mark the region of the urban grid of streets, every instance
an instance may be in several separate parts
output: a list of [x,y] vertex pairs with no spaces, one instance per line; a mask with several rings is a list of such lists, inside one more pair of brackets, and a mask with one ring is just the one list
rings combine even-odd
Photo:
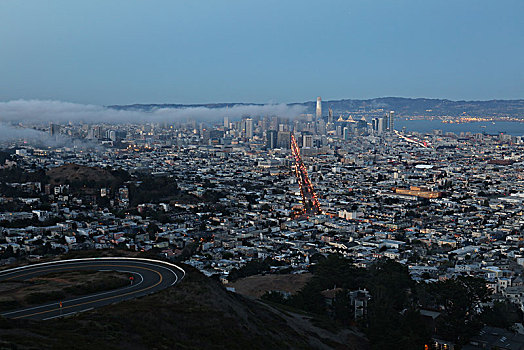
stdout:
[[[69,145],[52,148],[12,143],[17,150],[14,160],[6,160],[2,167],[21,167],[28,170],[53,168],[68,164],[124,170],[131,174],[146,172],[155,176],[169,176],[182,191],[196,200],[139,203],[131,209],[129,199],[129,187],[137,185],[130,181],[113,193],[102,187],[96,195],[109,197],[107,208],[94,204],[93,196],[71,195],[67,185],[54,186],[14,182],[6,184],[24,194],[14,197],[2,196],[0,221],[5,223],[36,217],[44,223],[54,218],[55,224],[48,226],[4,227],[0,229],[0,263],[8,264],[23,256],[36,259],[40,247],[44,245],[58,253],[74,250],[122,247],[133,250],[152,251],[169,258],[180,256],[190,246],[197,247],[184,257],[186,262],[208,275],[219,274],[225,284],[229,272],[244,265],[250,260],[270,258],[279,262],[272,270],[306,271],[313,255],[337,252],[353,259],[355,265],[365,267],[383,256],[406,264],[414,280],[437,280],[464,274],[483,277],[490,288],[524,308],[522,271],[524,263],[522,248],[524,186],[522,180],[524,145],[522,139],[507,135],[455,134],[438,131],[428,134],[399,132],[376,118],[371,123],[340,118],[337,122],[330,116],[327,121],[310,116],[292,121],[275,118],[246,118],[212,127],[197,123],[130,125],[50,125],[49,132],[54,135],[63,134],[98,145],[92,150]],[[300,210],[302,204],[290,148],[290,138],[292,130],[299,144],[303,160],[318,197],[322,214],[307,217]],[[160,221],[151,216],[150,212],[161,212],[166,220]],[[159,228],[153,235],[146,230],[152,223]],[[50,207],[41,207],[42,197],[51,203]],[[20,207],[24,210],[8,211],[8,207]]]

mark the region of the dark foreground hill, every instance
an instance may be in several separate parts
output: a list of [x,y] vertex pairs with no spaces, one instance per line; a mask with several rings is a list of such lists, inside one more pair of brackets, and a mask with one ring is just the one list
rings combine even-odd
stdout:
[[0,349],[251,349],[367,349],[367,341],[348,329],[327,330],[330,326],[315,327],[307,316],[281,311],[260,302],[226,291],[219,282],[206,277],[192,267],[185,267],[187,274],[185,279],[177,286],[146,297],[113,305],[62,319],[39,322],[0,319]]

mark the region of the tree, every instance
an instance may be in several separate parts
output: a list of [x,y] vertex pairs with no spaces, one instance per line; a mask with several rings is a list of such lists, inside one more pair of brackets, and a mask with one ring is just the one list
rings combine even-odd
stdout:
[[147,227],[146,230],[146,232],[151,234],[151,233],[155,234],[163,231],[153,222],[150,222]]
[[6,249],[0,256],[0,258],[5,259],[13,257],[16,257],[16,255],[12,246],[10,244]]
[[156,223],[150,222],[147,227],[146,230],[146,231],[149,235],[149,239],[151,240],[155,240],[156,238],[156,234],[163,231],[155,224]]
[[225,259],[229,259],[233,258],[234,254],[233,256],[233,253],[229,252],[223,252],[222,254],[222,258]]
[[308,283],[307,285],[296,294],[290,299],[290,304],[295,307],[300,308],[300,309],[318,314],[322,314],[326,313],[326,304],[324,298],[318,289]]
[[481,318],[482,322],[489,326],[504,328],[508,329],[515,323],[522,322],[522,313],[516,305],[509,302],[495,301],[492,307],[486,308],[482,311]]
[[332,306],[334,318],[344,323],[348,323],[352,319],[354,315],[354,308],[351,307],[351,301],[349,295],[349,291],[345,290],[337,292],[333,301],[333,305]]
[[286,304],[287,300],[286,299],[282,293],[277,291],[267,291],[261,296],[261,300],[281,304]]
[[475,335],[481,328],[480,318],[478,311],[480,308],[480,303],[486,301],[490,293],[483,279],[472,277],[459,277],[454,279],[449,279],[445,281],[431,284],[428,286],[436,304],[443,309],[443,315],[437,320],[437,333],[445,339],[453,341],[459,344],[465,344],[471,336]]

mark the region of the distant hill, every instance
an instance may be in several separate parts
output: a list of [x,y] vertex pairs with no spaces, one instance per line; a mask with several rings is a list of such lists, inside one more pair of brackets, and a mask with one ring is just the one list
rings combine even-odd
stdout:
[[89,167],[76,164],[67,164],[62,166],[53,168],[47,171],[46,175],[49,177],[49,182],[54,185],[74,183],[112,183],[117,179],[112,175],[110,171],[97,167]]
[[[345,100],[327,101],[323,104],[327,111],[327,107],[332,107],[335,113],[342,113],[360,110],[371,110],[375,109],[394,110],[397,115],[413,115],[440,116],[444,115],[457,116],[464,114],[479,116],[507,116],[520,117],[524,118],[524,100],[502,100],[480,101],[454,101],[442,99],[435,99],[417,98],[417,99],[393,97],[386,97],[367,100]],[[313,110],[314,106],[312,101],[309,109]]]
[[64,318],[40,322],[0,319],[0,349],[193,349],[368,349],[367,341],[349,330],[330,326],[316,327],[309,320],[309,316],[280,311],[263,303],[245,298],[235,293],[227,292],[220,282],[206,277],[191,266],[183,266],[187,273],[186,278],[176,286],[142,298],[128,301]]
[[[502,116],[519,117],[524,118],[524,99],[514,100],[463,101],[455,101],[444,99],[412,98],[391,97],[378,98],[363,100],[348,99],[323,101],[323,106],[324,114],[327,114],[328,107],[332,107],[335,114],[347,113],[359,111],[369,111],[378,109],[393,110],[399,115],[406,115],[443,116],[441,115],[458,116],[464,114],[478,116]],[[195,107],[220,108],[231,107],[235,105],[260,105],[262,104],[240,103],[212,103],[210,104],[145,104],[119,105],[107,106],[110,108],[122,110],[136,110],[149,111],[160,108],[190,108]],[[289,103],[290,106],[297,105],[306,106],[308,113],[314,113],[317,101],[307,101],[300,103]]]

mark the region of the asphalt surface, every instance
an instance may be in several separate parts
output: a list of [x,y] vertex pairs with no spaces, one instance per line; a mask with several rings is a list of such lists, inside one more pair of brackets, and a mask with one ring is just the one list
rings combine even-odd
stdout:
[[3,317],[15,319],[27,319],[46,320],[66,316],[111,304],[147,295],[170,287],[181,281],[185,274],[182,269],[172,264],[156,260],[132,258],[91,258],[68,260],[31,265],[0,271],[0,282],[21,281],[52,273],[86,270],[107,271],[120,271],[134,275],[133,283],[128,286],[113,290],[57,301],[1,313]]

